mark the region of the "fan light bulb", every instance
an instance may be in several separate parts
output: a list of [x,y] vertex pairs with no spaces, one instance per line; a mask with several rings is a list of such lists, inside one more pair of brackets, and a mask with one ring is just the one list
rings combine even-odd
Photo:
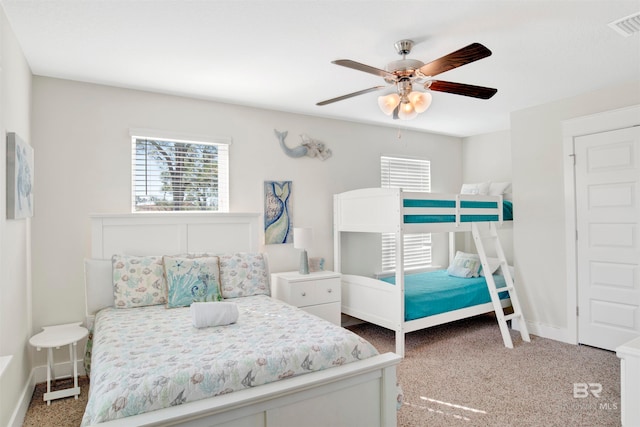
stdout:
[[391,115],[400,102],[400,98],[398,94],[395,93],[384,96],[380,96],[378,99],[378,104],[383,113],[387,115]]
[[429,93],[425,93],[416,91],[412,91],[408,96],[409,100],[417,113],[421,113],[427,110],[430,106],[432,99],[432,95]]
[[398,117],[403,120],[407,120],[415,118],[418,114],[413,105],[409,102],[403,102],[400,106],[398,113]]

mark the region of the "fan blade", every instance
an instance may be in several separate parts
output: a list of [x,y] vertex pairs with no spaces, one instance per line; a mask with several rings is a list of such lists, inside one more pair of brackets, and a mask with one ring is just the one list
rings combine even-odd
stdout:
[[381,77],[396,80],[396,75],[387,71],[370,66],[355,61],[343,59],[339,60],[332,61],[334,64],[361,71],[376,75]]
[[419,69],[424,76],[433,76],[484,58],[489,56],[493,53],[481,43],[473,43],[467,46],[449,54],[426,64]]
[[444,81],[434,80],[425,84],[425,88],[430,90],[450,93],[460,95],[483,99],[488,99],[497,93],[497,89],[472,85]]
[[387,86],[377,86],[362,90],[352,93],[344,95],[316,103],[317,106],[321,106],[325,105],[346,99],[360,95],[379,90],[384,88]]

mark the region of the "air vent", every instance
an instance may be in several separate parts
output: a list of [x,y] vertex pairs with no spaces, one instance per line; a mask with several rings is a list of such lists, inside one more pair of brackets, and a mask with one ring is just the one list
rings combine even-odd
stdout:
[[627,37],[639,32],[640,32],[640,12],[636,13],[609,23],[608,25],[622,36]]

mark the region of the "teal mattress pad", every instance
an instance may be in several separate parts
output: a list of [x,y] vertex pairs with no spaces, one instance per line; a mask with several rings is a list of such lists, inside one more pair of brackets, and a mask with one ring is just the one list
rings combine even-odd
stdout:
[[[484,277],[470,278],[461,278],[448,275],[447,270],[435,271],[405,275],[405,321],[413,320],[460,309],[490,302],[490,297]],[[505,286],[504,276],[500,275],[493,276],[497,288]],[[381,279],[386,282],[395,285],[395,276]],[[509,298],[507,291],[499,294],[501,299]]]
[[[410,199],[403,200],[403,207],[428,208],[455,208],[455,200],[432,200]],[[404,223],[447,223],[456,221],[455,215],[429,215],[422,214],[418,215],[404,215]],[[474,215],[461,215],[460,222],[476,222],[499,221],[498,215],[487,215],[478,214]],[[498,203],[494,202],[467,201],[461,201],[460,208],[489,209],[495,209]],[[509,221],[513,220],[513,206],[511,201],[503,201],[503,221]]]

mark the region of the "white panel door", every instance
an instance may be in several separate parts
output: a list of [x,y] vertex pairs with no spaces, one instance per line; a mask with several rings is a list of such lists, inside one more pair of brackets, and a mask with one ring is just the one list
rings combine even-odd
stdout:
[[634,127],[575,138],[576,172],[577,265],[579,318],[578,323],[578,339],[580,343],[611,350],[640,335],[640,127]]

